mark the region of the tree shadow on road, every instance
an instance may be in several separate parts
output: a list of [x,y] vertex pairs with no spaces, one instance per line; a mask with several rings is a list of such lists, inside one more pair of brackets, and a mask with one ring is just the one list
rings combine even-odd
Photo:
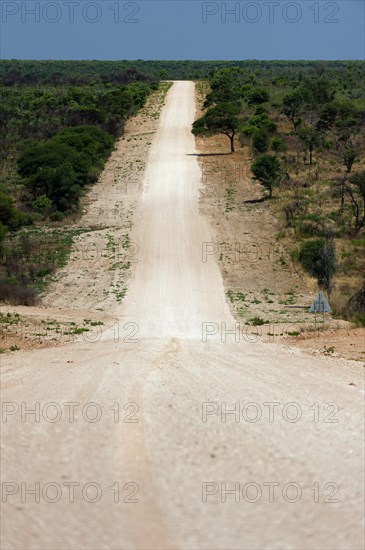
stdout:
[[190,154],[186,154],[186,156],[194,156],[201,157],[218,156],[222,156],[231,155],[231,153],[229,152],[227,153],[202,153]]

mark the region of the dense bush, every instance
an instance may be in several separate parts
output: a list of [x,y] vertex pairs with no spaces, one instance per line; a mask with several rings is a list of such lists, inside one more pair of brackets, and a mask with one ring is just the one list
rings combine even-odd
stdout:
[[113,147],[114,141],[110,135],[94,126],[81,126],[77,127],[67,128],[61,131],[55,136],[54,141],[65,144],[79,151],[81,151],[89,158],[90,162],[95,163],[100,162],[101,164],[105,161]]
[[65,128],[53,138],[43,143],[30,148],[23,153],[19,159],[18,164],[19,174],[25,178],[25,182],[29,187],[35,200],[44,197],[48,198],[52,203],[55,209],[62,212],[77,208],[78,202],[82,192],[82,187],[94,180],[94,168],[101,169],[113,145],[114,139],[105,132],[96,127],[88,126]]
[[29,216],[25,214],[15,207],[13,200],[8,196],[5,191],[0,191],[0,222],[7,230],[14,231],[20,228],[21,226],[26,225],[31,223],[31,220]]

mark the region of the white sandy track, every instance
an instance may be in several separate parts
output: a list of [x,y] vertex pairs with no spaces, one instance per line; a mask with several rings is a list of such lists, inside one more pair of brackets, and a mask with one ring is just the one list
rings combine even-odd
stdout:
[[206,219],[198,214],[198,200],[201,175],[196,156],[195,143],[191,130],[191,124],[195,116],[194,84],[190,82],[176,82],[172,93],[168,95],[165,108],[161,116],[159,128],[149,154],[144,183],[144,188],[136,221],[136,230],[131,239],[139,244],[137,273],[129,288],[127,298],[120,310],[122,317],[139,323],[141,336],[160,336],[197,337],[201,336],[203,322],[218,321],[234,324],[225,299],[222,279],[216,263],[203,262],[203,243],[212,242],[211,232]]
[[[201,342],[201,321],[232,323],[217,266],[201,262],[201,244],[210,238],[209,227],[197,213],[199,174],[190,128],[194,115],[194,84],[176,81],[170,91],[150,153],[133,239],[139,244],[139,261],[124,304],[116,312],[122,323],[118,342],[110,338],[60,347],[12,354],[3,362],[3,401],[30,404],[59,402],[64,415],[59,422],[21,422],[20,415],[12,415],[2,426],[2,480],[28,484],[54,482],[98,483],[104,494],[94,505],[80,498],[80,489],[75,488],[75,502],[70,504],[65,490],[59,502],[51,504],[43,498],[36,504],[30,495],[24,503],[19,492],[3,504],[2,549],[94,549],[230,549],[363,549],[363,438],[364,432],[362,374],[359,364],[331,358],[317,358],[274,344],[222,341],[218,333],[206,343]],[[218,413],[202,423],[202,403],[211,401],[232,408],[235,403],[256,402],[263,412],[262,419],[254,423],[228,416],[224,423]],[[256,504],[229,494],[224,504],[219,493],[202,503],[202,482],[226,483],[229,490],[236,484],[255,483],[264,491]],[[131,490],[122,490],[126,481],[139,484],[138,503],[114,502],[110,485],[120,483],[122,501]],[[137,403],[136,423],[114,422],[110,406],[120,402],[121,420],[134,409],[123,410],[124,403]],[[98,402],[103,413],[99,423],[83,421],[80,408],[88,402]],[[295,481],[304,491],[298,503],[288,503],[281,497],[284,484]],[[282,418],[283,404],[296,401],[303,414],[296,424]],[[338,403],[337,423],[322,422],[331,411],[323,409],[326,402]],[[64,402],[80,402],[75,422],[69,423]],[[328,481],[338,484],[337,503],[323,503],[333,487],[322,488]],[[280,483],[273,502],[269,503],[267,482]],[[139,329],[132,342],[124,325],[128,322],[136,323]],[[280,403],[271,423],[264,402]],[[312,404],[319,403],[320,421],[314,423]],[[312,487],[317,482],[320,488],[319,503],[315,502]]]

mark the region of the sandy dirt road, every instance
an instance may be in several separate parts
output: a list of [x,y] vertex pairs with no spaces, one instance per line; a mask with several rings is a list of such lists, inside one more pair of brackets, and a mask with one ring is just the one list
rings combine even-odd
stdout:
[[[190,128],[194,117],[194,84],[176,81],[170,91],[148,157],[143,190],[136,213],[133,240],[138,243],[138,263],[124,303],[114,309],[120,331],[105,331],[101,339],[9,355],[2,363],[2,396],[4,411],[2,421],[2,545],[4,549],[355,549],[363,548],[363,438],[364,434],[362,365],[342,359],[312,357],[299,350],[246,338],[244,334],[223,336],[221,327],[234,328],[217,265],[202,261],[202,243],[211,240],[209,225],[197,210],[200,175]],[[39,407],[39,418],[25,413],[24,408]],[[212,334],[202,339],[202,323]]]

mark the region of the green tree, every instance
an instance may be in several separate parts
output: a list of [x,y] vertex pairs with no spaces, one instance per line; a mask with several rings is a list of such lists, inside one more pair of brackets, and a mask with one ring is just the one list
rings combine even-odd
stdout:
[[327,291],[329,300],[333,289],[333,278],[338,268],[336,254],[336,250],[334,240],[331,238],[319,238],[306,241],[302,244],[299,253],[298,258],[302,266],[311,276],[316,278],[320,288],[323,288]]
[[278,137],[274,137],[271,142],[271,149],[276,152],[284,152],[286,151],[286,147],[285,143],[283,139]]
[[206,112],[203,117],[197,120],[193,123],[192,132],[194,136],[209,136],[217,134],[224,134],[229,138],[230,142],[231,153],[235,152],[234,140],[239,124],[239,106],[235,103],[220,103]]
[[252,142],[253,147],[256,151],[260,153],[264,153],[268,150],[269,146],[269,140],[267,131],[264,129],[259,129],[253,133]]
[[210,84],[211,90],[208,94],[205,101],[204,106],[209,107],[214,104],[225,103],[230,103],[238,101],[242,97],[241,82],[243,71],[235,66],[231,68],[225,68],[216,72],[211,80]]
[[365,171],[354,174],[345,185],[346,190],[349,195],[351,200],[351,204],[353,212],[355,219],[355,229],[354,227],[355,235],[361,229],[365,226]]
[[333,127],[335,123],[336,119],[338,115],[338,109],[335,102],[330,102],[332,103],[327,103],[323,105],[320,111],[320,115],[316,125],[317,130],[324,133],[330,131]]
[[347,147],[351,142],[353,138],[361,129],[364,123],[365,115],[364,107],[360,107],[354,102],[348,99],[336,100],[337,115],[333,129],[337,145],[342,144]]
[[278,185],[281,179],[282,173],[281,166],[279,160],[275,156],[266,154],[258,158],[252,166],[252,171],[255,178],[263,185],[268,189],[269,193],[269,198],[272,198],[273,188]]
[[285,116],[292,122],[295,131],[298,128],[302,121],[299,115],[300,115],[304,107],[305,101],[305,94],[301,89],[297,89],[285,95],[283,99],[282,107],[282,111]]
[[246,96],[248,104],[251,105],[259,105],[265,103],[269,101],[269,94],[266,89],[265,89],[261,87],[257,87],[249,90]]
[[268,135],[276,131],[277,127],[276,123],[272,120],[262,106],[259,106],[256,110],[254,115],[250,116],[245,122],[240,131],[240,139],[243,143],[242,136],[252,137],[252,146],[256,152],[265,153],[269,147],[269,142]]
[[344,153],[343,158],[343,163],[346,167],[347,171],[347,173],[351,173],[352,167],[355,162],[357,158],[357,154],[355,150],[351,149],[347,149]]
[[313,128],[309,127],[303,127],[298,130],[298,137],[303,143],[306,147],[309,152],[309,157],[310,165],[312,165],[313,159],[313,152],[315,147],[319,146],[320,142],[320,133]]
[[4,252],[4,240],[8,231],[8,228],[0,222],[0,255],[2,256]]
[[269,116],[267,112],[257,112],[258,108],[254,115],[250,116],[245,122],[245,124],[242,130],[245,135],[251,135],[255,130],[260,129],[266,130],[269,133],[274,133],[277,129],[277,125]]
[[324,79],[313,76],[305,79],[302,85],[302,91],[305,98],[305,103],[307,108],[317,112],[321,109],[324,104],[329,103],[333,100],[335,96],[335,92],[333,89],[333,83],[329,80]]
[[15,231],[24,225],[27,225],[31,223],[30,217],[16,208],[12,199],[4,190],[0,190],[0,223],[7,229],[5,230]]

